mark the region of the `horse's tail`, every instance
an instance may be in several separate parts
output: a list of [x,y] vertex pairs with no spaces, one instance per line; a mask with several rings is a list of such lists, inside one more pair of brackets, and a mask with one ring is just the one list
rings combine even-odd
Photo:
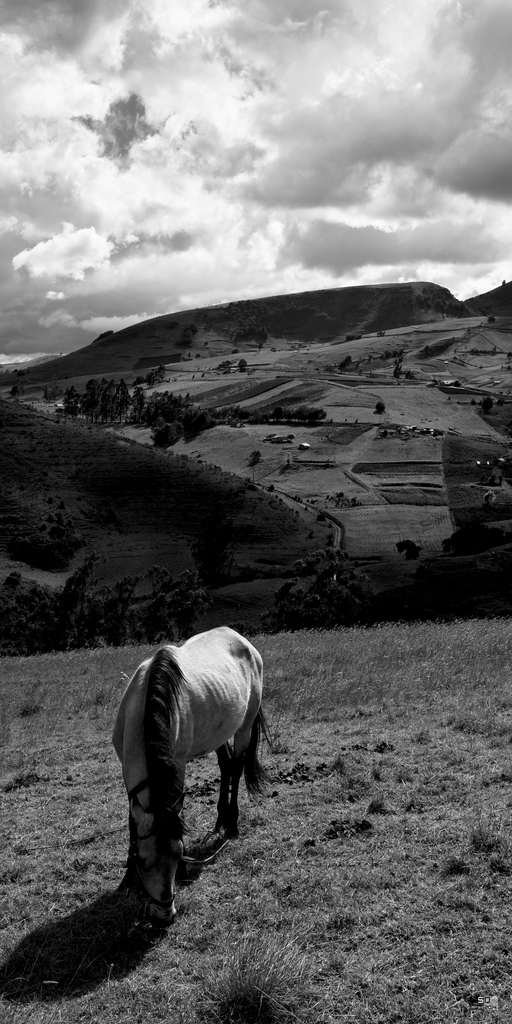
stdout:
[[261,706],[252,725],[250,741],[245,753],[244,764],[244,776],[247,789],[250,795],[256,795],[263,792],[270,779],[268,773],[259,760],[258,755],[258,746],[262,735],[270,745],[270,738],[267,724]]

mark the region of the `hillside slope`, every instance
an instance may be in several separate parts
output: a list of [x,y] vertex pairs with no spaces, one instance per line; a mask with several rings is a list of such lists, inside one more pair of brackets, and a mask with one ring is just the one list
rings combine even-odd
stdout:
[[29,376],[32,383],[88,374],[94,375],[133,372],[161,363],[177,363],[184,358],[229,354],[235,348],[242,351],[264,345],[324,342],[343,337],[348,333],[368,333],[450,317],[470,316],[470,311],[445,288],[432,283],[416,282],[400,284],[384,284],[320,290],[288,295],[279,295],[172,313],[142,322],[96,340],[84,348],[34,368]]
[[[182,570],[194,567],[190,546],[204,531],[206,518],[214,512],[233,523],[233,555],[231,569],[233,582],[239,578],[241,566],[253,569],[245,574],[268,578],[270,596],[279,584],[274,581],[305,552],[325,545],[328,527],[315,521],[307,525],[276,497],[249,488],[238,478],[182,457],[168,455],[117,439],[110,431],[79,424],[58,424],[11,402],[0,402],[0,580],[15,568],[29,578],[55,585],[55,575],[41,567],[32,569],[10,558],[7,550],[14,539],[19,535],[46,536],[62,522],[66,530],[71,529],[83,542],[70,565],[71,570],[93,549],[100,557],[98,576],[109,583],[131,574],[145,575],[154,563],[167,567],[175,578]],[[58,573],[57,582],[62,583],[62,573]]]
[[503,317],[512,317],[512,282],[508,282],[490,291],[465,300],[465,305],[477,314],[481,313]]

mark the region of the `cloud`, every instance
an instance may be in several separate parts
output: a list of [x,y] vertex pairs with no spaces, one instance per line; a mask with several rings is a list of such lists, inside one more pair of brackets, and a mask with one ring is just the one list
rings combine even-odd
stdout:
[[512,65],[512,20],[509,0],[325,0],[194,0],[173,5],[160,0],[3,0],[0,51],[2,66],[0,169],[0,345],[4,351],[60,351],[81,346],[88,335],[144,317],[227,299],[378,280],[380,276],[430,275],[462,297],[510,276],[507,259],[512,231]]
[[82,321],[79,325],[82,330],[95,334],[102,333],[107,330],[118,331],[144,320],[152,318],[162,314],[154,313],[140,312],[126,316],[115,316],[111,317],[105,316],[98,316]]
[[31,47],[40,50],[51,48],[60,51],[71,51],[86,47],[91,37],[98,33],[103,25],[122,19],[130,13],[132,3],[121,0],[3,0],[2,9],[2,25],[4,29],[22,33]]
[[113,248],[113,243],[97,234],[94,228],[75,229],[72,224],[64,224],[62,233],[44,242],[40,242],[31,249],[25,249],[13,258],[12,263],[15,270],[25,268],[32,277],[47,276],[68,277],[83,281],[86,270],[101,268],[108,260]]
[[[494,201],[509,203],[512,199],[512,133],[508,124],[501,132],[490,130],[483,132],[473,131],[465,133],[458,138],[436,162],[435,175],[439,183],[448,187],[454,192],[464,192],[476,198],[486,198]],[[512,116],[512,105],[509,116]]]
[[39,322],[40,325],[47,329],[57,327],[55,326],[68,328],[79,326],[73,316],[64,310],[60,309],[48,315],[40,317]]
[[149,124],[146,119],[146,112],[144,103],[137,94],[132,93],[125,99],[119,99],[110,104],[103,120],[98,120],[88,116],[78,116],[77,118],[84,126],[98,135],[101,141],[103,155],[109,159],[123,163],[128,156],[131,148],[135,143],[144,141],[147,137],[158,133],[157,129]]
[[291,261],[300,263],[303,267],[320,268],[335,276],[345,275],[348,271],[371,265],[400,266],[405,263],[448,263],[463,264],[478,262],[493,263],[504,253],[494,238],[479,224],[465,224],[461,225],[441,223],[425,224],[414,228],[386,231],[372,226],[354,227],[341,223],[331,223],[324,220],[316,220],[304,230],[292,228],[283,247],[281,258],[286,263]]

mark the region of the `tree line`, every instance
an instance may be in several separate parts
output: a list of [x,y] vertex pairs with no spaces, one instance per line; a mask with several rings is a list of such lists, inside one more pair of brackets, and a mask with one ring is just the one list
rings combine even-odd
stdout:
[[[228,581],[232,565],[232,547],[226,522],[223,535],[219,515],[213,515],[195,552],[201,571],[186,570],[174,578],[166,567],[153,565],[146,576],[128,576],[111,585],[103,584],[96,575],[97,555],[90,555],[70,576],[61,591],[54,591],[35,583],[27,584],[18,572],[10,573],[0,590],[0,654],[22,656],[68,649],[181,640],[193,632],[195,623],[211,602],[206,587]],[[276,590],[272,606],[258,624],[233,623],[245,632],[328,628],[369,621],[370,595],[366,577],[351,566],[345,553],[327,548],[295,563],[288,580]],[[217,551],[210,543],[219,540]]]
[[[110,586],[101,583],[96,574],[97,556],[93,554],[71,575],[61,590],[54,591],[35,583],[27,585],[18,572],[10,573],[0,590],[0,654],[5,655],[25,655],[101,645],[120,646],[130,643],[155,643],[186,637],[192,632],[193,624],[210,602],[197,571],[185,570],[174,579],[167,568],[155,564],[145,576],[128,576]],[[141,596],[136,593],[139,588],[143,591]]]
[[161,366],[145,375],[137,378],[132,393],[124,380],[90,379],[81,395],[73,385],[66,389],[63,399],[64,413],[74,419],[84,417],[90,424],[104,424],[122,420],[150,426],[155,446],[166,447],[173,444],[183,434],[199,432],[221,424],[286,422],[313,425],[327,418],[325,410],[314,406],[303,405],[292,407],[277,406],[270,412],[248,409],[236,404],[219,407],[208,407],[193,402],[189,393],[184,395],[168,391],[155,392],[148,396],[144,386],[151,387],[163,380],[165,376],[165,367]]

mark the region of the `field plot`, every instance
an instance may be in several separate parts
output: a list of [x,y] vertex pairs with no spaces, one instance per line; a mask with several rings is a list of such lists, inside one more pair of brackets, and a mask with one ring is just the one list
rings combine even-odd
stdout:
[[502,440],[502,436],[479,416],[477,406],[472,406],[470,398],[460,399],[455,391],[452,395],[447,395],[436,388],[427,388],[423,386],[408,387],[406,384],[386,390],[381,396],[386,408],[382,417],[376,417],[377,422],[382,420],[382,427],[390,423],[405,424],[415,424],[445,431],[452,428],[466,435],[486,435],[497,440]]
[[201,403],[215,408],[227,405],[238,404],[244,401],[273,390],[288,386],[291,382],[282,377],[249,382],[244,373],[239,379],[228,384],[215,387],[205,387],[200,396]]
[[[246,407],[251,406],[257,407],[260,412],[271,413],[276,404],[284,408],[291,406],[298,406],[304,404],[315,406],[319,405],[323,406],[323,401],[329,387],[320,382],[294,381],[288,385],[275,389],[270,396],[264,394],[262,398],[255,398],[244,403]],[[276,397],[280,400],[276,403]]]
[[414,505],[421,506],[447,506],[447,495],[444,485],[415,485],[407,483],[394,483],[396,484],[379,485],[379,492],[386,502],[390,504]]
[[[261,460],[255,468],[255,480],[260,481],[278,471],[286,462],[287,457],[286,453],[292,446],[265,444],[263,439],[271,430],[268,424],[259,426],[234,428],[222,425],[218,426],[187,439],[182,438],[171,448],[174,455],[184,454],[191,458],[201,459],[209,464],[220,467],[222,470],[252,479],[252,470],[249,466],[249,457],[254,450],[260,450]],[[289,428],[283,428],[285,433]]]
[[333,444],[345,447],[351,444],[370,431],[375,425],[372,423],[357,423],[331,428],[320,428],[313,433],[323,437],[328,440]]
[[[510,450],[506,441],[501,437],[499,441],[473,437],[467,438],[448,435],[443,440],[443,458],[448,500],[457,526],[462,526],[472,521],[481,522],[492,521],[509,517],[512,509],[512,490],[510,483],[512,471],[510,463]],[[502,485],[492,487],[492,503],[484,502],[484,498],[493,477],[496,483],[502,474]]]
[[431,483],[441,487],[444,482],[440,463],[415,462],[414,461],[394,463],[355,463],[351,470],[358,476],[370,477],[374,486],[381,484],[385,486],[397,482],[417,483],[422,484]]
[[369,554],[379,554],[386,557],[403,558],[396,550],[396,543],[401,540],[409,539],[420,545],[424,552],[437,553],[442,550],[442,540],[451,535],[454,529],[453,521],[447,506],[435,507],[425,507],[398,504],[337,510],[334,514],[344,529],[343,547],[351,557],[362,557]]
[[341,407],[365,409],[370,410],[374,408],[376,403],[381,396],[377,384],[375,391],[369,391],[364,387],[345,385],[331,384],[326,391],[324,399],[326,408],[336,408]]
[[417,464],[421,462],[432,463],[442,461],[442,438],[408,432],[406,435],[399,436],[390,434],[386,437],[382,438],[374,435],[370,437],[365,449],[365,461],[383,464],[403,461],[407,462],[411,461]]

